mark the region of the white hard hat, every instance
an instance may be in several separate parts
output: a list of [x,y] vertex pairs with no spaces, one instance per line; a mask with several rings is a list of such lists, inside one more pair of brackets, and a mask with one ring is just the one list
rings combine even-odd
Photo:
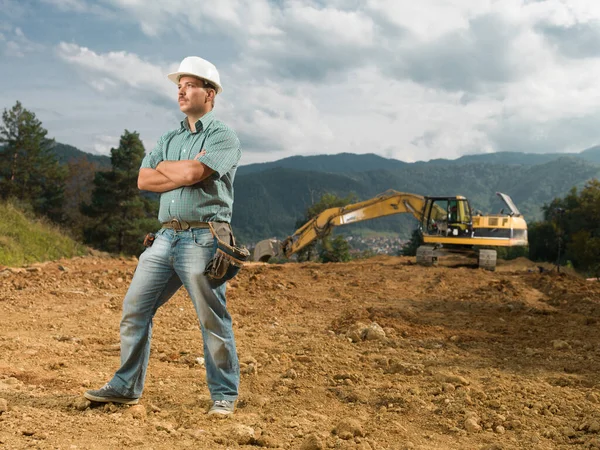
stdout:
[[181,76],[187,75],[196,77],[207,81],[215,86],[217,90],[217,94],[222,92],[222,86],[221,86],[219,74],[215,66],[210,62],[199,57],[192,56],[190,57],[186,57],[180,64],[178,71],[168,75],[168,78],[176,84],[178,84]]

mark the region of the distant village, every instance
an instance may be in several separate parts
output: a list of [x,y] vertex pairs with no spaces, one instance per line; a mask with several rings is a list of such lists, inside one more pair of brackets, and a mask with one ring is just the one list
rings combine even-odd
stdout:
[[346,236],[346,239],[350,245],[350,253],[353,255],[359,255],[366,252],[374,254],[397,255],[399,254],[403,246],[407,244],[408,240],[397,237],[385,236],[370,237],[354,236]]
[[[344,235],[344,237],[351,247],[349,251],[352,257],[357,257],[373,255],[389,255],[396,256],[401,254],[401,250],[409,241],[406,239],[402,239],[396,236],[385,236],[367,237],[352,235]],[[257,243],[258,242],[252,242],[247,244],[248,248],[253,250]],[[291,258],[295,260],[295,255]],[[277,240],[274,237],[270,239]]]

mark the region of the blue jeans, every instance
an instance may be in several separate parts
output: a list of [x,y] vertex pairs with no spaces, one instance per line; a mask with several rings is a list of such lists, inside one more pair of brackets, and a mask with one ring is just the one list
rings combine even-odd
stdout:
[[142,254],[123,304],[123,313],[120,326],[121,346],[121,365],[109,384],[117,391],[127,397],[140,397],[143,390],[150,351],[150,343],[152,331],[152,320],[158,308],[169,300],[183,284],[192,300],[199,320],[203,339],[207,382],[212,400],[224,400],[235,401],[238,395],[239,377],[239,366],[232,326],[232,319],[226,307],[226,283],[216,283],[202,274],[213,253],[213,237],[209,229],[195,228],[187,231],[159,230],[152,246],[146,249]]

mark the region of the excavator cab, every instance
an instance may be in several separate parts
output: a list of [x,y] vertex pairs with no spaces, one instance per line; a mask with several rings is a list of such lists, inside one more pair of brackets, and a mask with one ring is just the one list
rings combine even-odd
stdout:
[[426,197],[425,207],[423,212],[422,229],[424,234],[431,236],[456,237],[470,237],[472,234],[472,215],[470,206],[468,200],[461,196],[456,197]]

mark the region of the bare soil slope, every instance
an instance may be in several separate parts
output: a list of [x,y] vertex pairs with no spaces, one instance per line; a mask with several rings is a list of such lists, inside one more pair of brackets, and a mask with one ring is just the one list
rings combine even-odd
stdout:
[[205,415],[209,402],[202,357],[201,337],[191,303],[182,290],[156,314],[147,386],[139,406],[92,405],[80,395],[87,389],[101,387],[118,367],[121,303],[137,261],[87,256],[25,268],[0,270],[0,449],[225,449],[258,447],[292,449],[555,449],[600,448],[600,285],[569,274],[538,270],[536,265],[523,259],[500,265],[494,274],[453,259],[435,268],[416,267],[411,258],[383,257],[343,264],[248,265],[228,287],[242,369],[241,394],[234,417],[222,421]]

